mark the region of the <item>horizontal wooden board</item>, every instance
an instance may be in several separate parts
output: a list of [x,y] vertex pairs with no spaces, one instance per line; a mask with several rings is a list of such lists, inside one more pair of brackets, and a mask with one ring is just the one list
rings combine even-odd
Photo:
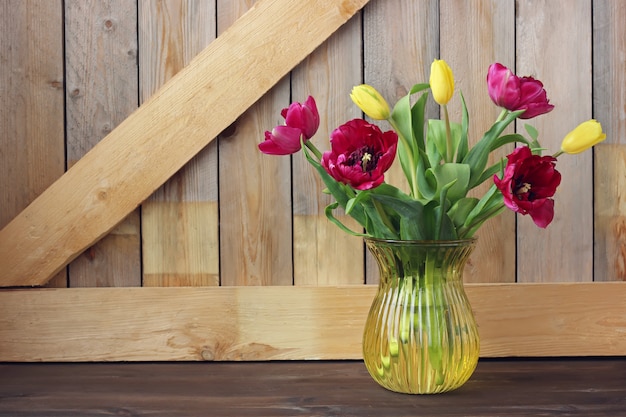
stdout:
[[[0,361],[176,361],[322,359],[361,359],[361,336],[366,315],[376,290],[375,286],[354,285],[339,287],[222,287],[55,289],[0,290]],[[615,282],[602,283],[500,284],[469,284],[467,290],[479,324],[482,357],[527,356],[587,356],[626,355],[626,284]]]

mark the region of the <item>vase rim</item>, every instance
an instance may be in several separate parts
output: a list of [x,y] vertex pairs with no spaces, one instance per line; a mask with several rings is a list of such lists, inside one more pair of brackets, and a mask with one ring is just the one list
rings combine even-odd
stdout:
[[477,241],[478,237],[474,237],[463,239],[439,240],[409,240],[389,239],[364,236],[364,240],[379,243],[384,243],[400,245],[405,244],[412,244],[428,246],[436,245],[439,246],[453,246],[473,244]]

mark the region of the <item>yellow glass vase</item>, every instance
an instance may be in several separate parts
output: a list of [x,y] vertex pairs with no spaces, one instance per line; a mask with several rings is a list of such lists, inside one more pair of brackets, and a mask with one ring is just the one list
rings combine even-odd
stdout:
[[479,336],[476,322],[464,290],[462,278],[464,266],[475,245],[475,239],[452,241],[395,241],[365,238],[366,245],[377,261],[380,272],[380,283],[365,324],[363,343],[364,362],[370,374],[381,386],[396,392],[416,394],[439,393],[456,389],[466,382],[475,370],[479,356]]

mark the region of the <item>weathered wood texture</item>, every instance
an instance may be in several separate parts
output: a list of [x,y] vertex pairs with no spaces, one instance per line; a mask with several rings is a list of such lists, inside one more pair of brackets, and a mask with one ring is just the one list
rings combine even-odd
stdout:
[[626,280],[626,195],[626,30],[623,23],[626,19],[626,3],[617,1],[604,0],[593,2],[593,58],[594,66],[593,89],[594,93],[593,114],[603,125],[607,134],[606,143],[598,146],[594,153],[595,180],[594,191],[594,276],[596,280]]
[[[162,186],[141,207],[142,237],[143,286],[154,286],[219,285],[219,277],[217,155],[217,144],[214,140]],[[160,1],[142,0],[139,4],[139,47],[141,51],[139,65],[140,100],[145,103],[161,86],[182,69],[216,37],[215,1],[198,0],[186,1],[174,0]]]
[[[63,16],[62,1],[25,2],[21,0],[11,0],[0,3],[0,224],[0,229],[4,227],[53,182],[62,175],[65,169],[64,130]],[[66,270],[62,271],[48,283],[52,286],[67,286]]]
[[[66,111],[67,121],[66,150],[67,166],[71,167],[138,107],[137,56],[137,5],[124,0],[111,0],[103,2],[98,0],[74,0],[64,2],[65,30],[66,70]],[[141,286],[140,227],[140,212],[136,210],[129,215],[105,237],[86,250],[69,265],[70,287],[118,286]]]
[[[266,0],[251,9],[164,86],[147,102],[108,135],[4,228],[0,232],[0,286],[41,284],[117,224],[234,120],[364,5],[368,0],[353,0],[338,4],[332,1],[302,1],[297,5],[292,2]],[[296,43],[291,35],[292,30],[300,33]],[[251,66],[256,70],[256,76],[249,76]],[[303,20],[302,14],[310,16]]]
[[108,416],[115,415],[185,417],[210,415],[226,417],[314,416],[319,417],[395,416],[399,417],[426,416],[468,417],[511,416],[581,416],[610,417],[626,415],[626,359],[481,360],[470,380],[458,390],[442,395],[401,395],[383,389],[373,381],[361,361],[237,363],[104,364],[0,364],[0,416],[15,417],[86,416]]
[[[592,118],[592,87],[593,83],[591,22],[592,18],[592,5],[590,0],[568,0],[548,1],[519,1],[517,20],[517,46],[516,66],[519,73],[534,75],[544,83],[555,109],[545,117],[533,119],[527,122],[540,130],[540,143],[552,153],[559,149],[562,138],[579,123]],[[593,193],[584,190],[593,190],[592,151],[575,155],[564,155],[559,158],[558,167],[564,178],[556,196],[554,221],[546,230],[537,228],[530,218],[519,218],[518,223],[518,282],[539,282],[563,280],[588,281],[593,280]],[[537,10],[541,10],[541,19],[537,18]],[[518,123],[518,128],[523,129],[523,123]]]
[[[361,359],[361,341],[364,323],[376,286],[353,285],[342,287],[305,287],[297,286],[170,288],[30,289],[0,292],[3,313],[0,317],[0,361],[150,361],[193,360]],[[626,304],[626,287],[620,283],[556,283],[552,284],[469,284],[468,294],[479,325],[482,357],[521,356],[585,356],[626,355],[626,324],[623,318]]]
[[[508,211],[482,228],[480,243],[467,268],[467,282],[554,281],[564,279],[581,281],[621,279],[625,272],[620,208],[610,196],[620,193],[621,159],[625,120],[619,110],[625,101],[623,2],[577,0],[567,7],[557,2],[515,1],[446,2],[395,0],[391,2],[373,1],[365,10],[362,18],[353,19],[221,134],[223,140],[211,143],[178,172],[168,163],[173,178],[143,204],[141,237],[136,211],[105,239],[88,249],[70,268],[70,286],[139,285],[142,264],[144,285],[227,285],[376,283],[378,271],[358,240],[345,235],[325,220],[322,210],[329,197],[320,194],[321,184],[299,154],[292,159],[262,156],[253,145],[262,140],[263,131],[280,122],[279,111],[292,100],[302,100],[310,93],[318,98],[323,124],[316,141],[323,148],[330,129],[359,113],[348,99],[349,88],[362,80],[378,87],[392,103],[413,83],[426,80],[430,62],[437,56],[449,61],[456,73],[458,90],[464,91],[472,118],[471,138],[476,141],[498,112],[485,94],[484,77],[487,65],[497,60],[544,81],[556,110],[531,122],[541,128],[543,144],[554,151],[563,135],[578,122],[594,116],[602,121],[610,138],[596,152],[595,174],[592,170],[592,153],[559,158],[564,181],[558,193],[556,221],[545,231],[537,229],[527,217],[519,217],[516,234],[514,215]],[[143,103],[248,9],[253,2],[174,0],[136,3],[124,0],[101,2],[65,2],[65,58],[62,46],[62,2],[3,4],[4,86],[26,86],[3,96],[4,131],[2,143],[6,174],[2,178],[4,226],[62,173],[62,145],[49,140],[53,131],[60,142],[63,130],[62,104],[44,106],[51,100],[38,100],[37,77],[24,77],[16,53],[42,71],[61,71],[63,57],[66,63],[67,166],[71,166],[135,108],[138,96]],[[34,265],[49,266],[53,257],[71,259],[85,231],[100,235],[129,209],[114,210],[96,198],[89,205],[107,208],[107,217],[69,234],[54,216],[70,218],[63,210],[47,210],[44,219],[54,226],[22,235],[19,230],[36,225],[21,216],[15,227],[2,231],[4,274],[15,259],[25,258]],[[37,32],[26,31],[30,21],[44,22],[49,28],[45,42],[32,42]],[[232,103],[222,102],[193,121],[204,120],[233,108]],[[60,101],[62,75],[44,87]],[[56,239],[45,252],[40,245],[23,246],[53,234]],[[95,177],[93,166],[83,175],[81,187],[72,185],[74,194]],[[206,128],[201,142],[208,142],[221,131],[211,122],[213,135]],[[138,184],[155,177],[163,165],[154,165]],[[199,141],[190,139],[172,135],[171,141],[183,145]],[[32,120],[42,120],[47,135],[44,140]],[[211,76],[236,76],[232,66]],[[390,181],[401,180],[398,166],[389,174]],[[140,186],[128,187],[125,195],[139,195]],[[116,165],[108,163],[103,174],[120,171]],[[31,163],[45,150],[50,160]],[[28,128],[18,129],[16,123],[28,117]],[[244,75],[238,87],[247,89],[250,79]],[[452,117],[459,117],[458,101],[452,104]],[[49,54],[29,53],[41,47],[51,49]],[[146,118],[148,128],[162,115]],[[174,104],[167,110],[188,111]],[[364,255],[368,262],[354,265]],[[22,147],[31,142],[32,153]],[[56,174],[45,174],[56,165]],[[5,286],[16,277],[6,277]],[[26,279],[32,285],[34,273]]]
[[[289,77],[281,79],[275,87],[240,116],[220,138],[219,160],[220,218],[220,239],[221,281],[223,285],[290,285],[292,281],[293,266],[291,240],[292,232],[290,187],[291,183],[289,158],[264,158],[255,146],[259,141],[251,138],[262,138],[267,127],[277,124],[280,110],[289,104]],[[228,29],[255,2],[244,0],[218,0],[218,36]],[[246,85],[247,74],[239,81]],[[284,42],[294,42],[291,37]],[[249,67],[247,71],[257,71]]]

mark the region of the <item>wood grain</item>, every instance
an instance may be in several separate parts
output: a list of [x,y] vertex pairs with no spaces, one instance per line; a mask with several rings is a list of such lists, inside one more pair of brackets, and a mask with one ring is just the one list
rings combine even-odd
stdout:
[[[218,234],[217,143],[212,142],[198,154],[142,204],[142,232],[143,278],[143,286],[210,285],[219,285],[219,251]],[[179,0],[141,1],[139,5],[140,86],[141,102],[145,101],[173,76],[182,69],[216,37],[215,1]]]
[[[138,107],[137,54],[137,10],[136,5],[123,0],[106,1],[79,1],[65,1],[66,92],[67,135],[66,140],[68,166],[71,167]],[[141,286],[140,225],[139,211],[135,210],[130,214],[104,238],[87,249],[69,265],[69,285],[73,287],[112,286]]]
[[599,281],[609,279],[626,280],[626,209],[624,205],[624,196],[626,172],[626,81],[626,39],[623,22],[626,18],[626,4],[620,1],[607,0],[593,2],[593,96],[593,115],[602,125],[607,137],[606,142],[597,146],[594,151],[594,279]]
[[[525,0],[517,2],[517,74],[534,76],[543,82],[549,98],[555,106],[554,111],[528,121],[539,130],[539,139],[543,147],[548,148],[543,154],[551,154],[559,150],[562,138],[580,123],[592,117],[591,34],[591,0],[534,1]],[[518,216],[518,255],[517,260],[518,282],[537,282],[560,278],[575,281],[591,281],[593,272],[593,236],[592,151],[573,156],[565,154],[559,158],[557,166],[563,177],[561,184],[555,196],[555,219],[545,230],[535,226],[529,216]]]
[[[440,55],[451,67],[455,75],[456,96],[448,105],[451,119],[460,124],[462,117],[461,92],[465,98],[470,118],[469,139],[471,145],[475,144],[491,126],[502,110],[493,104],[487,93],[486,74],[489,67],[494,61],[515,69],[515,1],[485,0],[471,2],[456,0],[440,3],[441,39]],[[477,233],[479,239],[475,250],[468,262],[464,278],[465,282],[515,282],[515,260],[516,254],[515,217],[512,211],[507,210],[485,223]],[[497,162],[513,150],[513,145],[508,145],[494,152],[490,157],[490,164]],[[488,180],[469,194],[480,199],[494,183]],[[512,133],[514,129],[510,127],[507,133]]]
[[[291,171],[289,158],[264,155],[258,149],[256,145],[264,140],[264,132],[283,122],[279,112],[289,104],[289,80],[286,76],[241,116],[220,137],[219,153],[220,207],[221,216],[220,240],[221,285],[290,285],[293,281],[292,230]],[[218,34],[226,30],[253,5],[255,1],[241,0],[218,0]]]
[[[293,229],[294,285],[334,285],[357,284],[364,282],[364,247],[362,238],[351,236],[329,221],[324,214],[324,208],[334,199],[321,192],[325,187],[318,174],[305,159],[303,153],[293,156]],[[361,19],[354,18],[341,28],[292,72],[291,83],[293,100],[304,101],[310,94],[315,98],[320,115],[320,127],[312,142],[323,152],[330,149],[329,138],[332,131],[340,125],[361,115],[360,109],[353,104],[349,96],[352,87],[361,83],[362,54],[361,41]],[[340,210],[336,210],[334,214],[347,226],[358,232],[363,231],[359,224]]]
[[527,359],[481,360],[470,380],[459,389],[444,395],[400,395],[381,388],[373,381],[361,361],[307,361],[220,363],[25,364],[0,364],[0,398],[0,415],[15,417],[48,417],[52,416],[117,415],[183,417],[212,415],[226,417],[314,416],[319,417],[391,416],[406,417],[418,415],[456,417],[523,416],[581,416],[612,417],[626,414],[626,360],[622,358],[578,359]]
[[[364,322],[376,289],[372,285],[333,287],[272,286],[258,287],[43,289],[0,291],[0,361],[190,361],[317,359],[361,359],[361,340]],[[626,321],[624,315],[626,300],[626,284],[611,283],[494,284],[469,284],[467,292],[479,325],[482,357],[527,356],[595,356],[626,355]]]
[[[595,280],[600,281],[613,280],[626,281],[626,207],[624,203],[626,186],[626,144],[612,144],[608,143],[597,146],[594,151],[594,156],[597,162],[595,166],[595,242],[594,246],[595,252],[594,260]],[[614,197],[605,198],[610,195]]]
[[[63,5],[61,1],[29,2],[10,0],[0,3],[0,229],[6,225],[51,184],[65,171],[63,88],[64,81],[63,64]],[[62,270],[50,281],[49,286],[67,286],[66,270]]]
[[[41,285],[84,250],[108,232],[233,121],[367,2],[363,0],[345,1],[338,5],[334,0],[314,2],[301,0],[298,4],[285,0],[263,0],[251,9],[164,86],[147,102],[108,135],[5,227],[0,232],[0,286]],[[295,42],[288,27],[296,27],[301,34]],[[250,67],[255,68],[254,76],[246,76],[247,83],[239,82],[244,75],[250,75]],[[220,108],[207,114],[205,109]]]

